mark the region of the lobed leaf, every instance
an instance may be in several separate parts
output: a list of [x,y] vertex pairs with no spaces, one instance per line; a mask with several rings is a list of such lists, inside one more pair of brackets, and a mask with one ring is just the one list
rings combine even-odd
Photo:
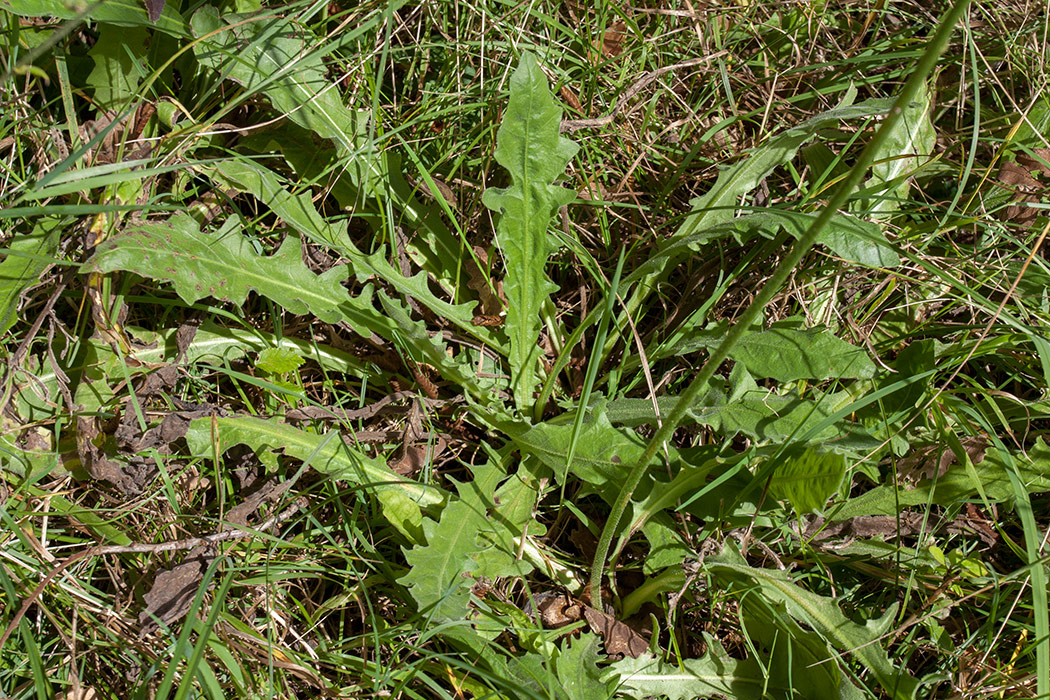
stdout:
[[270,299],[291,313],[299,315],[310,313],[331,324],[344,319],[339,306],[350,297],[342,285],[349,272],[347,266],[337,266],[319,276],[310,272],[302,261],[300,240],[289,236],[274,255],[268,257],[257,254],[248,239],[228,225],[226,230],[213,234],[201,232],[196,222],[186,214],[178,213],[166,221],[141,223],[130,227],[101,243],[85,266],[85,272],[105,273],[120,270],[132,271],[148,278],[173,281],[177,293],[188,305],[208,296],[242,305],[250,289]]
[[293,427],[276,419],[266,419],[244,416],[229,416],[212,419],[205,418],[193,420],[185,438],[192,456],[212,458],[215,438],[219,440],[218,451],[220,455],[231,447],[242,444],[259,453],[280,449],[287,455],[302,461],[310,460],[310,467],[319,472],[356,485],[375,494],[390,522],[396,526],[412,541],[422,535],[418,529],[422,521],[421,508],[438,507],[445,503],[447,496],[441,489],[407,479],[392,471],[382,459],[369,456],[338,439],[331,439]]
[[514,184],[506,189],[488,188],[481,198],[485,206],[501,214],[497,229],[497,239],[504,257],[506,272],[504,290],[507,300],[506,331],[510,339],[509,363],[515,404],[522,410],[531,405],[537,382],[536,372],[541,354],[538,342],[541,326],[540,309],[557,286],[546,276],[545,265],[556,246],[547,230],[552,216],[560,207],[575,199],[575,192],[552,184],[562,174],[579,147],[574,142],[560,136],[561,111],[551,95],[545,76],[531,54],[525,52],[510,80],[510,99],[497,135],[496,161],[509,171]]
[[423,322],[413,320],[404,304],[390,298],[380,291],[377,297],[387,316],[398,328],[397,338],[404,345],[413,361],[431,366],[439,372],[442,378],[453,382],[481,404],[492,403],[492,394],[480,385],[473,369],[456,357],[450,357],[440,334],[431,335]]
[[[193,43],[194,53],[200,63],[241,85],[248,94],[263,93],[269,98],[276,111],[317,135],[333,141],[343,153],[353,153],[361,149],[361,116],[344,105],[334,83],[329,80],[320,52],[312,48],[310,41],[317,40],[306,27],[283,17],[270,16],[253,18],[237,15],[220,16],[216,7],[204,6],[194,13],[189,25],[198,41]],[[353,161],[367,170],[365,157]]]
[[[223,161],[208,172],[218,181],[259,198],[282,220],[303,236],[338,253],[349,261],[349,265],[359,279],[378,278],[402,295],[414,298],[442,318],[450,320],[464,330],[490,344],[495,344],[489,331],[473,324],[473,303],[454,305],[440,299],[430,290],[426,274],[421,272],[412,277],[406,277],[384,257],[382,251],[369,255],[364,254],[350,240],[346,232],[346,223],[332,224],[324,220],[313,204],[308,194],[293,194],[285,189],[277,174],[256,163],[241,161]],[[349,321],[357,328],[373,332],[391,341],[397,329],[370,305],[363,303],[354,303],[353,313],[344,309]]]
[[555,671],[568,700],[594,700],[598,698],[607,698],[612,696],[612,679],[602,679],[604,669],[596,664],[604,659],[601,640],[597,635],[588,632],[583,634],[578,638],[567,636],[560,647],[560,651],[555,660]]
[[[527,529],[531,534],[540,532],[529,527],[538,492],[530,484],[514,475],[496,488],[505,475],[493,464],[474,466],[474,480],[457,484],[459,497],[444,508],[438,521],[425,519],[422,526],[426,542],[404,552],[410,571],[398,581],[406,586],[422,612],[435,623],[465,619],[469,610],[470,590],[476,577],[525,576],[533,566],[517,557],[519,541]],[[526,513],[521,507],[523,498],[528,505]]]
[[270,100],[276,112],[316,136],[333,142],[342,161],[341,173],[347,175],[359,192],[343,193],[357,203],[361,196],[392,199],[409,221],[428,230],[432,237],[448,242],[447,229],[433,223],[432,208],[419,205],[401,176],[399,159],[388,151],[378,152],[370,131],[371,111],[346,108],[338,85],[329,78],[323,56],[343,44],[351,44],[370,27],[384,20],[384,13],[377,12],[357,23],[354,28],[335,37],[326,37],[323,41],[303,25],[282,17],[267,16],[227,15],[221,18],[213,7],[203,7],[191,19],[192,32],[200,40],[193,45],[197,59],[223,79],[229,78],[241,85],[247,94],[263,93]]

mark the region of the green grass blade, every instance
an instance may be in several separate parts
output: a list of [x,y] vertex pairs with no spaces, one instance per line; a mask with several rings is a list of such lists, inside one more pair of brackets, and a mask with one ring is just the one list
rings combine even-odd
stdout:
[[598,543],[590,580],[592,600],[601,600],[600,592],[606,557],[627,504],[652,458],[668,439],[681,422],[689,405],[696,399],[719,367],[787,280],[803,257],[864,177],[868,167],[904,112],[904,107],[914,101],[947,44],[956,25],[969,4],[969,0],[958,0],[943,18],[916,68],[904,86],[887,118],[859,157],[849,175],[831,197],[819,216],[785,257],[745,311],[736,319],[736,323],[681,396],[680,402],[651,439],[644,453],[629,473],[607,520]]

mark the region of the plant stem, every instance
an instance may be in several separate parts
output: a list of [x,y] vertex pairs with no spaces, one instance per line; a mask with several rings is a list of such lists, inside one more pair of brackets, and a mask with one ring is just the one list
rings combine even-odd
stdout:
[[665,419],[648,444],[646,450],[628,475],[612,507],[597,546],[590,579],[591,604],[601,610],[601,583],[610,546],[624,512],[648,465],[661,447],[671,436],[718,368],[794,271],[803,257],[815,243],[817,238],[862,181],[877,152],[881,149],[902,116],[906,106],[915,100],[948,43],[956,25],[962,18],[970,0],[957,0],[938,25],[937,30],[880,128],[862,152],[846,178],[834,192],[820,214],[782,260],[772,275],[738,319],[681,396],[675,408]]

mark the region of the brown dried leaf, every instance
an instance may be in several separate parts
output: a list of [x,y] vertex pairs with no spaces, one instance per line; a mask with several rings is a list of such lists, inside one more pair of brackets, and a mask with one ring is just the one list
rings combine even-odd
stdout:
[[[247,526],[248,518],[254,514],[264,505],[274,501],[287,490],[287,481],[283,484],[271,481],[264,484],[246,496],[243,502],[232,508],[227,514],[225,520],[231,525],[242,528]],[[222,530],[229,530],[229,525],[224,524]]]
[[148,374],[142,384],[136,391],[136,395],[140,401],[157,395],[173,387],[178,379],[179,373],[178,367],[173,365],[166,365]]
[[[493,286],[489,284],[489,278],[472,258],[466,261],[466,268],[469,278],[467,286],[476,292],[481,303],[479,316],[499,316],[505,305],[505,297],[502,286],[502,281],[497,281]],[[478,262],[485,267],[489,266],[488,254],[485,248],[481,246],[474,246],[474,252]]]
[[398,451],[401,456],[388,463],[391,469],[402,476],[409,476],[419,473],[428,463],[432,463],[446,449],[447,441],[439,436],[433,445],[406,445],[403,449]]
[[158,627],[155,617],[167,625],[181,618],[188,612],[205,572],[216,555],[214,547],[201,546],[191,550],[183,562],[167,570],[158,573],[151,588],[143,597],[147,607],[139,614],[140,630],[140,637],[148,634]]
[[923,515],[908,511],[896,516],[859,516],[825,526],[824,518],[817,516],[810,521],[802,535],[805,539],[817,542],[833,539],[864,539],[878,537],[891,538],[914,535],[921,531],[925,519]]
[[[917,482],[923,479],[931,480],[946,473],[949,468],[957,462],[955,455],[947,445],[934,444],[916,448],[910,455],[900,461],[898,465],[898,471],[902,479],[909,482]],[[974,464],[980,463],[984,458],[988,440],[982,436],[964,437],[960,440],[964,450]]]
[[177,351],[175,363],[180,365],[183,361],[186,353],[194,340],[200,324],[198,320],[194,320],[183,324],[177,329],[175,338]]
[[477,315],[472,318],[472,323],[474,326],[485,327],[499,327],[504,325],[505,321],[505,317],[498,315]]
[[627,27],[626,22],[621,20],[614,23],[607,28],[603,35],[600,49],[603,56],[607,58],[613,58],[623,54],[623,44],[626,38],[626,31]]
[[147,15],[150,22],[155,24],[160,17],[166,4],[166,0],[144,0],[147,8]]
[[196,410],[174,412],[166,416],[159,425],[146,431],[135,444],[135,452],[154,448],[164,450],[178,440],[185,437],[192,420],[209,416],[214,412],[210,407]]
[[77,450],[81,465],[91,478],[108,483],[125,496],[136,497],[143,493],[147,484],[152,480],[156,470],[145,463],[125,465],[106,457],[94,441],[101,435],[94,419],[82,416],[77,418],[77,433],[76,438]]
[[[542,592],[533,596],[532,600],[535,604],[535,608],[539,622],[546,629],[559,629],[579,621],[583,619],[583,610],[585,606],[577,600],[565,593]],[[532,615],[532,604],[531,602],[523,609],[527,614]]]
[[431,173],[431,179],[436,189],[436,194],[424,178],[416,179],[406,173],[405,178],[411,186],[416,188],[428,198],[436,200],[440,199],[444,201],[453,212],[459,213],[456,192],[447,184]]
[[569,535],[569,541],[576,545],[583,559],[587,561],[593,560],[597,549],[597,539],[591,531],[586,528],[578,525]]
[[577,96],[567,85],[562,85],[559,90],[559,94],[569,107],[578,113],[582,114],[583,110],[582,106]]
[[[148,102],[142,102],[134,113],[124,115],[122,122],[113,127],[102,139],[88,158],[94,160],[94,164],[110,164],[116,162],[121,144],[139,139],[148,122],[156,112],[156,104]],[[111,126],[116,119],[122,115],[118,112],[113,110],[100,113],[97,119],[83,121],[78,134],[82,142],[88,142]],[[124,154],[124,160],[138,160],[149,154],[154,146],[147,145]]]
[[951,533],[966,534],[971,533],[975,534],[988,546],[995,546],[999,541],[1000,537],[992,519],[997,517],[994,503],[990,504],[992,510],[990,519],[976,504],[967,503],[958,517],[946,529]]
[[1023,226],[1031,224],[1039,214],[1039,210],[1026,205],[1038,202],[1041,194],[1047,190],[1047,183],[1040,179],[1050,175],[1050,169],[1046,164],[1050,159],[1050,149],[1035,149],[1036,158],[1023,154],[1018,155],[1016,162],[1003,162],[999,172],[999,181],[1005,188],[1015,192],[1012,204],[1004,209],[1003,218]]
[[585,607],[584,616],[593,632],[604,638],[605,651],[609,656],[638,658],[649,649],[649,641],[636,631],[613,616],[589,607]]

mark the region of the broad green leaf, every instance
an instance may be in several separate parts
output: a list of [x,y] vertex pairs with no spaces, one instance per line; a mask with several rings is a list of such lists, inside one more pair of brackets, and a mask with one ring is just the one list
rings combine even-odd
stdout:
[[779,500],[788,501],[799,515],[822,510],[829,497],[837,491],[847,468],[843,454],[821,451],[813,447],[808,447],[797,450],[790,450],[779,458],[769,485],[770,493]]
[[656,252],[625,277],[623,284],[630,285],[648,278],[658,277],[667,270],[674,269],[678,262],[686,258],[695,256],[708,243],[732,237],[739,242],[749,241],[758,236],[772,238],[776,233],[776,229],[770,229],[766,220],[754,215],[746,215],[698,229],[690,233],[659,241],[659,246]]
[[331,324],[344,319],[338,307],[350,296],[341,284],[349,272],[347,266],[337,266],[319,276],[310,272],[302,261],[300,241],[295,237],[287,237],[277,252],[269,257],[257,255],[247,238],[231,226],[215,234],[202,233],[196,222],[186,214],[178,213],[165,222],[146,222],[131,226],[101,244],[85,267],[85,271],[102,273],[127,269],[148,278],[174,281],[176,293],[189,305],[207,296],[242,305],[250,289],[270,299],[291,313],[299,315],[310,313]]
[[817,243],[826,246],[836,255],[846,261],[876,268],[894,268],[900,266],[900,257],[877,225],[843,214],[834,217],[818,238]]
[[52,264],[58,248],[61,231],[61,221],[51,218],[42,218],[35,223],[32,233],[26,234],[16,234],[0,252],[3,259],[0,263],[0,334],[6,333],[19,318],[19,307],[21,295],[30,287],[40,282],[40,276]]
[[707,228],[732,219],[740,198],[754,189],[777,167],[791,161],[800,146],[817,136],[818,131],[839,121],[883,115],[892,107],[892,100],[874,99],[855,105],[843,105],[817,115],[777,136],[755,150],[745,159],[723,170],[710,190],[702,196],[691,201],[691,213],[675,234],[675,238],[688,235],[702,228]]
[[403,535],[411,544],[423,544],[426,540],[422,525],[423,520],[420,507],[414,500],[404,493],[394,490],[385,490],[380,497],[380,504],[383,515],[390,524]]
[[817,700],[833,699],[842,700],[860,700],[866,696],[846,676],[835,653],[830,649],[828,643],[816,633],[802,628],[793,618],[786,614],[782,605],[772,606],[759,596],[745,595],[740,600],[740,617],[744,632],[757,647],[771,678],[776,679],[778,685],[791,687],[794,693],[788,697]]
[[[218,450],[219,454],[236,445],[243,444],[258,452],[268,450],[281,450],[287,455],[300,460],[310,459],[310,467],[333,478],[349,482],[376,494],[382,500],[386,491],[394,491],[406,497],[420,508],[439,506],[445,502],[446,494],[440,489],[404,478],[390,469],[382,459],[369,456],[337,439],[323,443],[325,437],[293,427],[278,420],[243,416],[216,417],[214,426],[219,443]],[[191,453],[199,457],[211,457],[213,453],[213,426],[210,417],[192,420],[186,439]],[[400,499],[396,505],[404,505]]]
[[[632,431],[627,431],[613,427],[603,411],[597,411],[589,421],[584,423],[573,460],[572,475],[599,490],[610,485],[618,486],[631,468],[644,453],[645,441]],[[512,437],[515,443],[523,452],[533,455],[553,470],[557,481],[564,484],[566,477],[566,462],[574,425],[548,422],[537,424],[523,434]]]
[[[640,529],[648,544],[649,550],[642,564],[643,573],[647,576],[651,576],[667,568],[680,566],[683,561],[695,556],[695,549],[686,541],[681,533],[681,525],[675,521],[670,513],[658,512],[647,519]],[[620,535],[620,541],[627,537],[627,533]]]
[[731,358],[743,363],[752,375],[759,378],[771,377],[783,383],[800,379],[871,378],[876,368],[863,349],[851,345],[822,328],[799,329],[775,325],[768,330],[750,333],[745,336],[730,354]]
[[93,87],[95,105],[102,111],[124,109],[136,95],[140,80],[146,78],[139,71],[145,57],[149,32],[144,26],[134,27],[120,27],[108,23],[99,25],[99,38],[88,53],[96,65],[86,80],[89,87]]
[[[973,465],[981,481],[979,489],[965,465],[955,464],[935,481],[925,480],[909,490],[891,485],[878,486],[848,500],[833,512],[834,521],[865,515],[897,515],[903,507],[934,505],[955,506],[970,500],[979,501],[981,489],[988,500],[994,502],[1012,502],[1017,497],[1008,474],[1010,455],[1004,455],[999,449],[992,447],[986,451],[984,459]],[[1024,452],[1012,455],[1012,459],[1025,488],[1030,493],[1050,492],[1050,448],[1039,436],[1034,446]]]
[[[538,699],[548,697],[537,691],[554,681],[549,671],[544,668],[546,658],[534,652],[528,652],[519,656],[513,656],[497,642],[492,641],[495,636],[507,630],[506,622],[502,620],[486,625],[487,610],[478,610],[482,620],[471,625],[450,625],[442,628],[442,640],[453,645],[476,666],[485,671],[482,675],[489,679],[489,683],[499,689],[500,695],[494,695],[489,687],[480,687],[473,697],[494,700]],[[520,666],[526,666],[533,674],[527,683],[519,683]],[[534,680],[538,677],[545,682],[541,685]],[[489,620],[496,616],[488,615]],[[496,629],[490,631],[489,626]]]
[[597,666],[598,662],[605,659],[600,638],[592,633],[584,633],[578,639],[568,635],[561,644],[560,651],[555,660],[555,670],[567,700],[593,700],[611,697],[613,691],[612,678],[601,679],[605,669]]
[[876,220],[886,221],[900,209],[900,203],[906,201],[910,187],[908,180],[929,158],[936,145],[936,134],[930,118],[931,92],[928,88],[921,93],[918,100],[906,106],[904,114],[882,149],[875,154],[870,178],[865,184],[865,189],[884,188],[881,194],[871,200],[855,202],[854,210],[866,211],[867,215]]
[[[333,225],[325,221],[306,193],[295,195],[285,189],[279,177],[273,172],[255,163],[240,161],[224,161],[209,171],[214,178],[227,185],[256,196],[279,217],[300,234],[335,251],[348,260],[351,268],[360,280],[374,276],[402,295],[412,297],[444,319],[451,321],[470,334],[491,345],[496,345],[489,330],[473,325],[473,303],[454,305],[440,299],[430,290],[427,275],[421,272],[412,277],[406,277],[384,257],[382,251],[369,255],[362,253],[348,238],[345,222]],[[394,325],[368,305],[355,304],[353,316],[347,309],[348,319],[355,327],[370,330],[389,340],[393,339]]]
[[626,658],[611,665],[605,679],[617,681],[616,689],[619,694],[640,700],[644,698],[666,698],[670,700],[693,700],[697,698],[725,697],[735,700],[764,700],[767,689],[773,697],[788,697],[789,687],[775,685],[772,679],[767,679],[760,665],[753,659],[741,661],[729,657],[719,642],[705,633],[708,650],[700,659],[681,659],[673,664],[645,655],[635,659]]
[[[891,268],[900,266],[900,259],[892,244],[887,240],[879,225],[859,219],[855,216],[840,213],[835,216],[817,239],[817,243],[826,246],[836,255],[846,261],[877,268]],[[779,209],[771,209],[752,215],[766,229],[780,227],[795,238],[800,238],[816,218],[816,214],[805,213]]]
[[63,474],[67,469],[60,465],[59,452],[56,448],[54,434],[50,428],[38,425],[24,424],[11,418],[6,414],[0,414],[0,469],[14,474],[20,477],[27,477],[35,481],[43,474],[49,472],[56,476]]
[[899,352],[892,365],[895,373],[882,376],[878,380],[881,386],[888,386],[906,377],[909,381],[903,388],[886,396],[880,403],[881,409],[891,415],[899,411],[912,411],[926,395],[934,378],[936,362],[934,356],[935,340],[914,340]]
[[35,17],[53,17],[66,20],[80,19],[84,10],[90,9],[85,19],[127,27],[151,27],[163,32],[177,36],[185,37],[189,35],[188,28],[178,11],[169,3],[156,23],[151,22],[146,15],[145,3],[140,0],[106,0],[102,2],[79,3],[66,0],[19,0],[4,4],[4,10],[20,16]]
[[813,187],[824,185],[836,179],[843,177],[848,171],[848,165],[841,154],[835,152],[825,144],[819,142],[804,146],[801,150],[801,154],[806,167],[811,188],[810,193],[814,192]]
[[285,348],[267,348],[259,352],[255,365],[260,370],[274,374],[283,375],[292,372],[304,363],[303,358],[293,351]]
[[1041,92],[1033,98],[1033,102],[1025,112],[1024,119],[1019,120],[1016,113],[1010,115],[1004,122],[1017,122],[1017,130],[1010,143],[1034,149],[1045,147],[1046,135],[1050,133],[1050,99],[1045,92]]
[[507,189],[489,188],[482,195],[485,206],[501,214],[497,228],[497,240],[504,257],[506,272],[504,287],[508,305],[506,331],[510,339],[509,361],[515,405],[523,411],[532,405],[534,392],[538,382],[536,374],[541,353],[538,341],[541,326],[540,309],[556,285],[546,276],[545,265],[557,246],[546,230],[557,209],[575,199],[575,192],[553,184],[556,179],[564,175],[566,166],[579,148],[575,143],[559,135],[561,111],[551,95],[545,76],[531,54],[525,52],[510,80],[510,99],[497,135],[496,161],[510,172],[513,184]]
[[[245,357],[250,353],[262,353],[269,349],[275,349],[314,361],[327,370],[363,376],[368,374],[360,360],[350,353],[322,344],[255,330],[224,328],[206,321],[197,332],[187,349],[184,361],[189,364],[201,362],[219,366]],[[176,328],[155,333],[131,327],[126,329],[147,347],[134,349],[134,358],[145,364],[170,361],[176,357]]]
[[893,626],[896,603],[879,620],[871,620],[862,625],[851,621],[838,606],[835,600],[812,593],[794,584],[786,572],[752,568],[731,545],[727,545],[722,554],[706,558],[707,569],[717,584],[734,588],[741,594],[760,595],[773,606],[780,606],[797,621],[809,627],[840,652],[854,657],[868,669],[889,697],[899,700],[913,700],[919,687],[919,682],[891,660],[883,646],[882,638]]
[[[404,552],[411,570],[398,581],[408,588],[423,614],[435,623],[465,619],[469,610],[470,590],[474,577],[523,576],[531,570],[531,564],[517,558],[520,540],[530,523],[530,518],[509,520],[504,505],[504,495],[516,504],[520,500],[522,483],[515,474],[497,489],[504,475],[495,465],[485,464],[473,468],[475,479],[456,485],[460,496],[445,507],[438,522],[425,518],[422,525],[427,542]],[[537,492],[530,487],[525,487],[533,493],[533,506]]]

